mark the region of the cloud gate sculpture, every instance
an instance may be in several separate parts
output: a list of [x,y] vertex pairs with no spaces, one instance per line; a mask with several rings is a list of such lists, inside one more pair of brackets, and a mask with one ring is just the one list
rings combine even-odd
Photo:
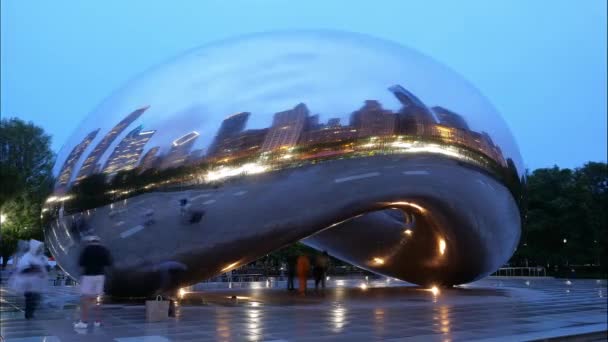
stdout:
[[161,287],[186,286],[241,266],[297,240],[369,271],[423,285],[451,285],[469,282],[490,274],[510,258],[519,242],[523,173],[521,157],[509,130],[490,103],[464,79],[426,56],[393,43],[357,34],[334,32],[290,32],[257,34],[212,44],[189,52],[141,74],[102,102],[82,123],[60,151],[55,167],[56,185],[43,210],[46,243],[59,264],[70,276],[78,276],[77,258],[85,234],[97,234],[114,255],[115,263],[107,284],[109,293],[120,295],[149,294]]

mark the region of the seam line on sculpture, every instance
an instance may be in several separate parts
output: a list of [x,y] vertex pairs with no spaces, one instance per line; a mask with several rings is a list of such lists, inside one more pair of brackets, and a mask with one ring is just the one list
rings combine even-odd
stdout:
[[120,234],[121,239],[122,238],[125,238],[130,236],[144,229],[144,226],[142,225],[138,225],[125,231]]
[[211,196],[211,194],[205,193],[198,195],[191,198],[190,197],[190,201],[194,201],[202,197],[207,197]]
[[420,170],[416,170],[412,171],[404,171],[403,174],[406,175],[428,175],[429,173],[428,171]]
[[372,173],[368,173],[357,175],[347,177],[339,178],[338,178],[334,180],[335,183],[339,183],[351,181],[356,180],[373,177],[379,176],[381,174],[378,172],[370,172]]

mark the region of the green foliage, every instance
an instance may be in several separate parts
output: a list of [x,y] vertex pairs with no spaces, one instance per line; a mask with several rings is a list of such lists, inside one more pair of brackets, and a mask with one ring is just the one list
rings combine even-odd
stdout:
[[591,162],[576,170],[562,169],[556,167],[536,170],[527,178],[528,194],[527,210],[524,221],[520,246],[511,263],[548,266],[585,265],[601,265],[603,270],[606,271],[606,261],[601,259],[606,253],[608,229],[608,217],[606,213],[608,206],[608,167],[606,163]]
[[0,247],[0,253],[5,263],[15,249],[18,239],[43,239],[40,217],[42,204],[52,189],[53,180],[52,171],[54,156],[50,148],[51,138],[39,127],[30,122],[28,123],[16,118],[0,120],[0,210],[5,219],[1,226]]

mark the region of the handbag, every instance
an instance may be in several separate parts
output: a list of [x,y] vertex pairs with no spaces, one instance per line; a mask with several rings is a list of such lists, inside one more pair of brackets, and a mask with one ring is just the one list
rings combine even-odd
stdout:
[[168,319],[169,315],[169,301],[163,300],[162,296],[158,295],[155,300],[146,300],[146,320],[149,322],[155,322],[162,321]]

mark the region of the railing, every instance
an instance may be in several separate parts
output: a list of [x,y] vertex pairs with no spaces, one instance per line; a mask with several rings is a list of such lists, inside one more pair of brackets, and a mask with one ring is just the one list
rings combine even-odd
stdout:
[[240,274],[233,274],[231,275],[227,274],[223,274],[206,280],[202,282],[253,282],[267,280],[265,279],[269,278],[260,273],[242,273]]
[[543,267],[501,267],[490,276],[494,276],[501,277],[501,276],[508,277],[518,277],[516,276],[525,277],[546,277],[546,269]]

